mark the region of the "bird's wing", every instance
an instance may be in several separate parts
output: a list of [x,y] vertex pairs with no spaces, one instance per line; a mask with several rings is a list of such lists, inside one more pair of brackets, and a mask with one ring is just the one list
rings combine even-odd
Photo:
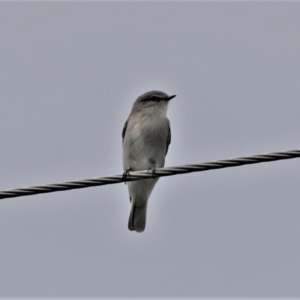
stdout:
[[127,120],[124,125],[122,132],[122,139],[124,140],[125,135],[127,127],[128,121],[129,120]]
[[170,122],[169,124],[168,132],[167,141],[166,150],[166,154],[167,156],[168,149],[171,142],[171,133]]

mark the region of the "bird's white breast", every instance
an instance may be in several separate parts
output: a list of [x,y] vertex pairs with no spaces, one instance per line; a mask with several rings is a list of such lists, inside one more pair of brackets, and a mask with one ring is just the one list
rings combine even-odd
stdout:
[[134,170],[142,170],[154,167],[163,167],[164,165],[166,151],[169,126],[169,122],[166,116],[166,112],[160,108],[152,111],[142,112],[129,118],[126,132],[123,144],[123,159],[124,169],[130,168]]

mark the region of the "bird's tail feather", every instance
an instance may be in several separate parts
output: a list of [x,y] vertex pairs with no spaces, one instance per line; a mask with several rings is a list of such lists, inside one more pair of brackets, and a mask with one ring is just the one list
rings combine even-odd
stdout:
[[147,204],[141,207],[139,207],[135,206],[132,202],[131,212],[130,213],[128,225],[129,230],[139,232],[143,232],[145,228],[146,224],[146,216]]

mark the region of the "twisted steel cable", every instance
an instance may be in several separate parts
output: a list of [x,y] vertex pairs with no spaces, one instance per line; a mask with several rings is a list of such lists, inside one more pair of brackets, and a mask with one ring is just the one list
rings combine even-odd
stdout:
[[104,177],[98,177],[90,179],[79,180],[61,183],[51,184],[15,189],[0,191],[0,199],[24,196],[61,191],[91,187],[118,183],[157,177],[169,176],[194,172],[198,172],[224,168],[267,162],[279,160],[290,159],[300,157],[300,150],[296,149],[297,150],[292,150],[249,156],[230,159],[220,160],[201,163],[156,169],[154,173],[147,171],[148,170],[142,171],[132,172],[127,176],[125,178],[124,174]]

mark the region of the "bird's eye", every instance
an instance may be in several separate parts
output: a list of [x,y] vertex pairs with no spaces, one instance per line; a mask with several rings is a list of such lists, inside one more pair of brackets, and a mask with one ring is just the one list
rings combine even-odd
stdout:
[[149,99],[152,101],[158,102],[161,101],[161,98],[157,96],[153,96]]

